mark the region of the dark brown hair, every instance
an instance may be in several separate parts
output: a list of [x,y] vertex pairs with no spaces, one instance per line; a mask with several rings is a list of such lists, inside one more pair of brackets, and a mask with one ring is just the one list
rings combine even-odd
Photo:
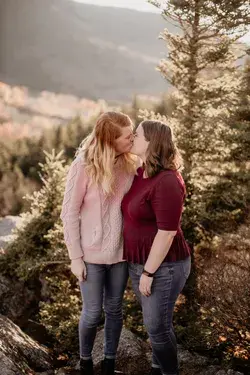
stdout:
[[144,137],[149,143],[146,156],[145,171],[148,177],[152,177],[159,173],[160,171],[165,170],[176,170],[182,167],[182,160],[179,152],[177,147],[173,141],[171,128],[163,122],[150,120],[146,120],[141,123],[144,133]]

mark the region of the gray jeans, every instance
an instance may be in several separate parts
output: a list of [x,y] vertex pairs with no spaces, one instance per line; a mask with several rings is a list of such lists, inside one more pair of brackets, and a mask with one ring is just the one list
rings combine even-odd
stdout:
[[105,320],[104,334],[105,336],[104,353],[107,358],[115,358],[123,323],[122,308],[122,303],[124,291],[126,287],[128,276],[128,266],[126,261],[111,265],[86,263],[87,271],[87,280],[80,283],[80,288],[83,301],[83,306],[79,326],[80,357],[86,359],[90,359],[96,334],[97,326],[99,325],[102,313],[102,307],[104,304]]
[[191,265],[191,258],[189,257],[182,261],[172,262],[164,262],[157,271],[154,277],[152,285],[152,294],[148,297],[142,296],[139,290],[139,283],[143,268],[143,265],[129,263],[129,273],[134,291],[142,307],[143,319],[152,347],[152,366],[160,368],[163,374],[170,375],[178,375],[177,345],[173,325],[173,318],[174,306],[178,296],[183,288],[190,273]]

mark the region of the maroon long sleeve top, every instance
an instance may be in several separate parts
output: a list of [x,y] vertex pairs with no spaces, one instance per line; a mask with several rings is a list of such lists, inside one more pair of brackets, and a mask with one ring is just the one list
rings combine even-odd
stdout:
[[124,227],[123,231],[124,239],[124,259],[133,263],[145,264],[152,246],[153,242],[158,230],[173,231],[177,231],[167,255],[163,262],[170,262],[183,260],[190,255],[190,249],[184,238],[180,225],[185,195],[185,185],[181,175],[178,171],[170,170],[164,170],[153,177],[149,178],[143,178],[143,168],[139,168],[129,192],[124,197],[122,203],[122,209],[124,221]]

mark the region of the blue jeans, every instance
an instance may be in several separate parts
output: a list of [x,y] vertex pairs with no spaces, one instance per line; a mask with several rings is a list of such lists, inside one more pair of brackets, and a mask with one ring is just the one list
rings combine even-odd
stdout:
[[124,291],[126,287],[128,276],[128,267],[127,262],[121,262],[119,263],[110,265],[86,263],[87,271],[87,280],[80,283],[80,288],[83,301],[83,306],[79,326],[80,357],[84,359],[91,359],[94,342],[98,325],[100,321],[102,313],[102,306],[104,305],[105,318],[104,337],[105,335],[104,353],[107,358],[115,358],[123,323],[122,308],[122,303]]
[[139,283],[143,268],[143,265],[129,263],[129,273],[134,291],[142,307],[143,319],[152,347],[152,367],[156,367],[160,368],[163,374],[170,375],[178,375],[177,343],[173,327],[173,315],[175,303],[179,294],[183,288],[190,273],[191,265],[191,258],[189,257],[182,261],[170,262],[163,262],[155,274],[152,285],[151,295],[148,298],[140,294],[139,287]]

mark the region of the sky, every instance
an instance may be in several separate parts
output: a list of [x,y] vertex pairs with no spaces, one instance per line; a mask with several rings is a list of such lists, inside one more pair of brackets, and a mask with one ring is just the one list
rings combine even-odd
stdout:
[[145,0],[73,0],[73,1],[81,3],[92,4],[90,5],[109,6],[123,8],[132,9],[140,11],[153,12],[159,12],[159,11],[156,7],[151,4],[150,4]]
[[[103,6],[109,6],[122,8],[133,9],[139,11],[150,12],[159,13],[159,9],[158,9],[154,6],[153,5],[148,3],[147,0],[70,0],[72,1],[94,5]],[[249,44],[250,46],[250,31],[243,39],[242,37],[242,41]]]

